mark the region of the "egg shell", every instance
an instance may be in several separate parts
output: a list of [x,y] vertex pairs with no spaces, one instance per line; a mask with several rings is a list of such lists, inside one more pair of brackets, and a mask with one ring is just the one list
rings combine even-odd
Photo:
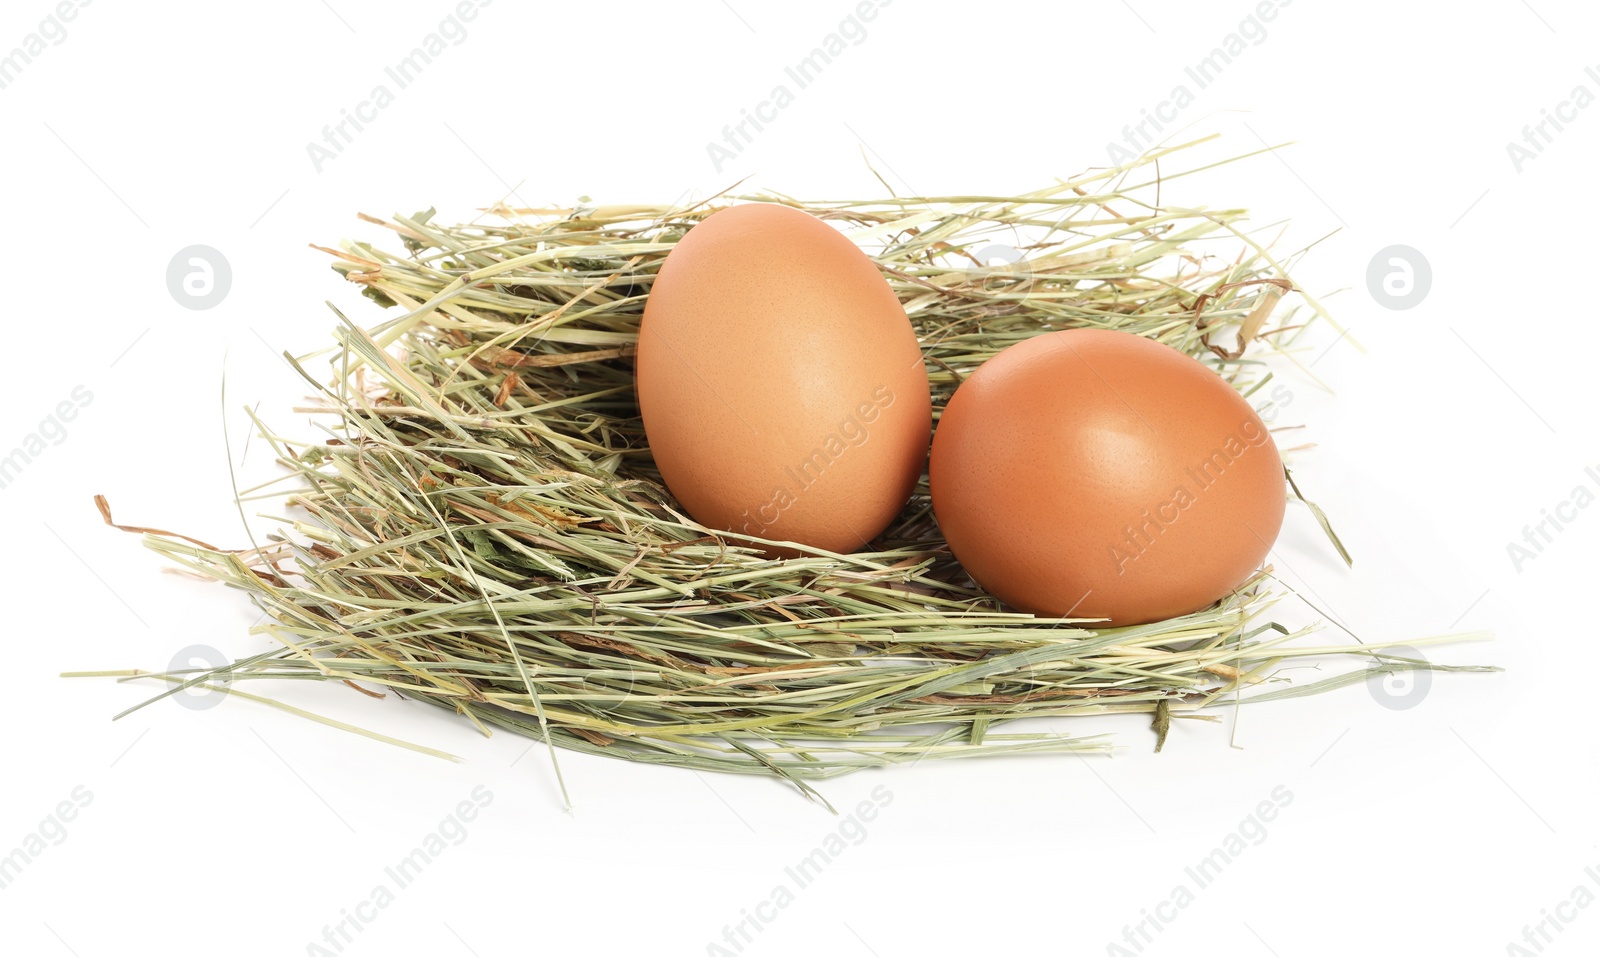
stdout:
[[937,521],[956,558],[982,587],[1017,609],[1048,617],[1107,618],[1112,626],[1149,622],[1201,610],[1245,582],[1262,563],[1280,530],[1286,503],[1284,473],[1279,453],[1264,423],[1242,395],[1206,365],[1164,344],[1129,333],[1070,329],[1031,337],[998,353],[962,382],[941,416],[930,455],[930,488]]
[[[778,204],[743,204],[719,210],[692,228],[671,250],[652,285],[643,315],[636,359],[636,390],[650,449],[664,482],[692,518],[711,528],[842,553],[857,550],[881,532],[904,506],[925,464],[932,423],[928,381],[916,335],[895,294],[871,259],[839,231],[806,212]],[[793,555],[792,549],[765,548],[770,555]]]

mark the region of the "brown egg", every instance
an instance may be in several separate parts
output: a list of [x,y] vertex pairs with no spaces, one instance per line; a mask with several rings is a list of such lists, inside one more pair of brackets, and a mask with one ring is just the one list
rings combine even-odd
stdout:
[[978,584],[1017,609],[1043,616],[1106,618],[1114,625],[1143,623],[1199,611],[1238,587],[1260,566],[1279,532],[1286,504],[1284,474],[1278,451],[1265,425],[1245,399],[1206,365],[1170,347],[1133,334],[1095,330],[1072,330],[1039,335],[1009,347],[978,368],[956,391],[939,421],[931,453],[930,482],[935,516],[954,554]]
[[840,232],[807,212],[776,204],[746,204],[719,210],[688,231],[664,261],[646,302],[637,352],[637,394],[651,451],[667,487],[696,521],[713,528],[843,553],[858,549],[881,532],[905,504],[926,460],[931,423],[929,386],[916,335],[898,299],[872,260]]

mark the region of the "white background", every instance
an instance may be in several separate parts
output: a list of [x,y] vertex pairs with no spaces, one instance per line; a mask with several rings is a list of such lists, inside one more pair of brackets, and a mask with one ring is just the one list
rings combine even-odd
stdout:
[[[276,474],[259,446],[245,452],[243,407],[256,404],[286,433],[302,426],[289,409],[307,390],[276,356],[325,344],[334,300],[363,322],[379,319],[306,243],[381,236],[354,218],[437,207],[452,221],[510,194],[513,205],[670,200],[735,182],[818,198],[880,194],[862,154],[902,193],[1015,192],[1106,161],[1106,150],[1254,8],[1239,2],[940,3],[898,0],[740,155],[717,171],[705,150],[851,10],[849,3],[494,4],[334,160],[317,172],[306,150],[453,9],[447,2],[97,3],[0,92],[6,347],[0,450],[20,443],[79,385],[93,395],[66,432],[0,493],[7,529],[0,856],[23,844],[79,785],[93,800],[0,894],[6,950],[25,954],[304,954],[480,784],[494,802],[344,953],[705,953],[841,823],[778,784],[561,755],[576,807],[562,810],[545,753],[508,734],[486,739],[440,711],[309,683],[262,692],[462,756],[452,765],[231,699],[203,712],[166,701],[111,722],[156,686],[55,677],[63,670],[168,666],[179,648],[203,643],[235,656],[266,649],[240,596],[165,573],[137,539],[101,526],[90,496],[107,494],[119,519],[242,546],[222,430],[244,486]],[[1600,65],[1600,13],[1576,2],[1502,0],[1456,5],[1297,0],[1162,135],[1224,134],[1212,157],[1295,140],[1287,150],[1171,185],[1172,201],[1251,206],[1258,224],[1293,219],[1279,247],[1292,251],[1331,232],[1298,271],[1366,351],[1321,332],[1316,382],[1285,372],[1309,450],[1295,457],[1307,493],[1326,506],[1358,560],[1346,571],[1296,506],[1274,557],[1285,577],[1366,641],[1399,642],[1451,631],[1493,630],[1496,640],[1430,649],[1437,660],[1502,664],[1503,675],[1438,675],[1414,708],[1391,710],[1365,685],[1178,726],[1159,756],[1142,719],[1074,722],[1068,732],[1114,731],[1124,748],[1113,758],[1022,758],[863,773],[824,787],[842,810],[883,786],[893,803],[743,949],[748,954],[1105,953],[1281,785],[1293,798],[1254,844],[1142,945],[1146,954],[1500,954],[1543,919],[1551,954],[1591,955],[1600,941],[1600,908],[1568,904],[1596,866],[1593,597],[1600,508],[1586,509],[1518,570],[1506,546],[1571,497],[1600,457],[1595,431],[1593,177],[1600,108],[1586,107],[1518,171],[1506,150]],[[234,271],[229,297],[208,312],[180,307],[164,280],[173,253],[197,242],[223,250]],[[1416,308],[1388,310],[1367,289],[1368,260],[1398,242],[1427,256],[1433,288]],[[0,53],[21,41],[54,9],[46,0],[9,0],[0,13]]]

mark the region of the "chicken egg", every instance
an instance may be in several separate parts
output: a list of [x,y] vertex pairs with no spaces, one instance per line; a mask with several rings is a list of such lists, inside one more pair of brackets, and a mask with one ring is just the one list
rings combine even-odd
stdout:
[[1202,362],[1156,341],[1129,333],[1099,330],[1068,330],[1038,335],[1007,348],[975,370],[958,388],[941,416],[931,449],[930,486],[936,519],[954,555],[980,585],[1010,606],[1042,616],[1108,619],[1113,626],[1141,623],[1192,613],[1217,601],[1246,581],[1264,561],[1280,529],[1286,506],[1284,467],[1267,427],[1241,394]]

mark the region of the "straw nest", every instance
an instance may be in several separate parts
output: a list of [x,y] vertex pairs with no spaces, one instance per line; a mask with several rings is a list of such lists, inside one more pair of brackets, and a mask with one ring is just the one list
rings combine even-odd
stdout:
[[[166,673],[169,694],[197,684],[241,695],[244,679],[295,678],[341,681],[372,695],[394,694],[451,710],[485,730],[504,728],[571,750],[691,768],[776,775],[813,794],[808,781],[864,768],[936,758],[1108,749],[1105,738],[1071,736],[1060,721],[1018,723],[1020,719],[1118,712],[1148,713],[1163,739],[1169,718],[1217,704],[1312,693],[1388,671],[1446,667],[1353,642],[1310,646],[1268,612],[1282,592],[1266,569],[1216,606],[1173,620],[1119,629],[1011,613],[976,588],[954,561],[932,518],[925,479],[897,521],[864,552],[766,560],[743,538],[696,525],[657,481],[632,392],[632,350],[650,282],[674,243],[707,214],[741,198],[793,204],[838,225],[871,255],[903,303],[923,348],[937,414],[964,375],[1010,344],[1051,329],[1114,328],[1157,339],[1205,360],[1249,396],[1295,356],[1295,341],[1312,320],[1332,321],[1243,224],[1244,210],[1160,206],[1160,162],[1180,146],[1018,196],[891,197],[869,201],[801,202],[784,196],[720,197],[692,205],[490,210],[497,222],[441,227],[429,213],[374,222],[404,249],[354,242],[332,252],[337,270],[393,315],[366,329],[340,316],[328,374],[311,375],[322,434],[289,438],[255,422],[289,472],[290,492],[267,488],[287,505],[279,533],[240,549],[223,549],[173,533],[144,529],[146,543],[182,567],[248,592],[280,648],[215,669]],[[1310,685],[1272,679],[1286,658],[1346,656],[1351,666]]]

